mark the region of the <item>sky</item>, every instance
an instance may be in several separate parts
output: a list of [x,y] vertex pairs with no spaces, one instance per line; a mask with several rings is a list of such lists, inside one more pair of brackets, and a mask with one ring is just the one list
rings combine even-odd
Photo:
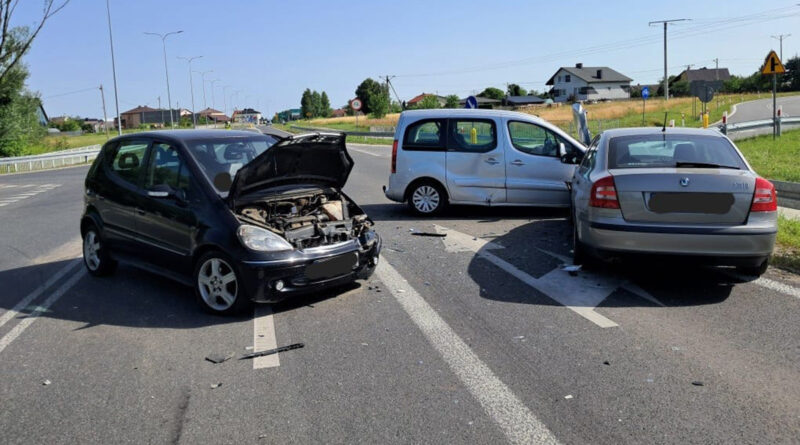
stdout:
[[[361,80],[390,75],[398,98],[405,101],[423,92],[464,97],[492,86],[505,90],[507,83],[516,83],[529,90],[547,91],[545,83],[560,66],[608,66],[634,79],[633,84],[653,84],[663,77],[663,26],[647,26],[650,21],[685,18],[692,20],[669,26],[668,61],[670,75],[677,74],[688,65],[714,67],[715,58],[733,74],[747,75],[757,70],[771,48],[778,51],[779,42],[770,36],[795,32],[783,42],[784,59],[800,53],[800,8],[797,1],[755,2],[751,0],[643,2],[461,0],[329,1],[110,0],[120,113],[140,105],[167,107],[168,98],[161,39],[144,33],[183,31],[166,39],[167,59],[172,107],[193,108],[188,63],[178,57],[203,56],[191,63],[193,71],[208,71],[205,84],[198,73],[193,75],[195,110],[212,105],[230,115],[232,108],[254,107],[268,116],[288,108],[298,108],[303,89],[326,91],[334,108],[348,103]],[[105,0],[74,0],[48,21],[23,60],[31,73],[26,86],[41,95],[47,114],[103,118],[99,85],[103,84],[109,119],[115,115],[113,76]],[[12,18],[12,25],[30,25],[40,18],[43,0],[23,0]]]

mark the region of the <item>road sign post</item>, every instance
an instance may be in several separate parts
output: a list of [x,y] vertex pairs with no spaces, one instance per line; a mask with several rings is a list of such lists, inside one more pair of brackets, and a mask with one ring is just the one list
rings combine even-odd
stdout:
[[649,97],[649,87],[645,86],[646,87],[643,87],[641,91],[642,101],[642,126],[646,125],[645,124],[645,105],[646,101]]
[[358,126],[358,112],[362,107],[362,103],[360,99],[356,98],[357,99],[353,99],[350,103],[351,109],[353,109],[355,117],[356,125],[356,129]]
[[773,140],[778,136],[778,123],[776,98],[777,88],[777,74],[781,74],[785,73],[785,68],[777,54],[773,50],[768,53],[765,59],[764,65],[762,66],[761,73],[764,75],[772,75],[773,114]]

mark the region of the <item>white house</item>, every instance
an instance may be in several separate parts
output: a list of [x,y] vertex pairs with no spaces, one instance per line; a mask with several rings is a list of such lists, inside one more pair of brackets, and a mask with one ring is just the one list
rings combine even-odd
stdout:
[[562,67],[545,83],[552,86],[550,91],[555,102],[595,100],[617,100],[630,98],[630,83],[632,79],[608,67],[584,67],[582,63],[578,63],[573,67]]
[[257,124],[262,120],[262,115],[260,111],[257,111],[251,108],[245,108],[241,110],[234,110],[232,117],[232,121],[239,123],[253,123]]

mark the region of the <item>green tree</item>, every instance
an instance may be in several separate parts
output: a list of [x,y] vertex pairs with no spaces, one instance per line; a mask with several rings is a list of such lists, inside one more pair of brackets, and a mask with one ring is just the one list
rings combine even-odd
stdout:
[[361,111],[367,114],[372,112],[370,105],[370,97],[377,95],[386,95],[388,101],[388,91],[386,86],[370,78],[367,78],[359,84],[355,91],[356,97],[360,99],[362,103],[362,107]]
[[314,114],[314,107],[311,89],[306,88],[302,94],[301,99],[301,118],[311,118]]
[[389,98],[387,94],[376,94],[370,96],[369,100],[368,107],[371,111],[371,115],[375,118],[380,118],[384,117],[387,113],[389,108]]
[[444,108],[459,108],[459,104],[460,100],[458,96],[456,95],[449,95],[447,96],[446,97],[446,102]]
[[322,103],[321,96],[315,89],[311,94],[311,109],[312,117],[318,117],[323,116],[322,109]]
[[28,72],[24,65],[19,64],[7,70],[5,76],[0,81],[0,156],[17,156],[23,154],[28,147],[40,141],[46,132],[45,128],[40,125],[37,114],[37,110],[40,105],[40,101],[38,97],[24,88],[25,81],[28,76]]
[[330,116],[331,112],[331,108],[329,99],[327,94],[324,90],[321,94],[321,116],[326,117]]
[[421,109],[434,109],[441,108],[441,103],[436,95],[427,95],[421,100],[417,103],[416,108]]
[[497,88],[492,87],[488,87],[476,96],[480,97],[501,100],[505,97],[505,93],[501,90]]
[[527,95],[527,91],[523,88],[516,84],[513,84],[513,83],[508,85],[507,90],[507,94],[510,96],[523,96]]
[[800,91],[800,57],[796,56],[789,59],[784,63],[786,70],[786,74],[782,75],[781,84],[785,90],[792,91]]

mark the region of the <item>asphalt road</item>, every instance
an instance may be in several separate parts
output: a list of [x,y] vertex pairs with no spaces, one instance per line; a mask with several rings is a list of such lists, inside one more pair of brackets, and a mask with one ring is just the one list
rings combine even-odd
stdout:
[[[570,228],[564,211],[533,209],[458,208],[437,219],[416,219],[402,206],[385,200],[380,189],[388,174],[390,147],[350,146],[356,165],[346,191],[373,217],[384,240],[383,260],[373,279],[354,287],[257,310],[239,318],[221,318],[202,314],[188,288],[124,265],[111,278],[92,278],[82,271],[78,229],[85,167],[0,177],[0,428],[3,443],[537,443],[611,444],[628,443],[797,443],[800,432],[800,277],[771,269],[761,280],[749,281],[717,269],[678,268],[660,264],[624,265],[571,276],[559,269],[570,254]],[[243,354],[265,342],[284,345],[303,341],[306,346],[256,363],[235,358],[215,365],[204,359],[210,354]],[[411,230],[448,233],[446,238],[411,236]]]
[[[769,98],[756,100],[742,103],[736,106],[736,110],[729,118],[729,123],[737,123],[768,119],[772,119],[773,111],[773,102],[770,95]],[[776,98],[777,105],[782,108],[782,115],[785,117],[796,117],[800,116],[800,96],[789,96]],[[733,132],[729,135],[733,139],[741,139],[761,135],[772,134],[772,127],[761,128]],[[798,125],[784,125],[783,130],[796,129]]]

